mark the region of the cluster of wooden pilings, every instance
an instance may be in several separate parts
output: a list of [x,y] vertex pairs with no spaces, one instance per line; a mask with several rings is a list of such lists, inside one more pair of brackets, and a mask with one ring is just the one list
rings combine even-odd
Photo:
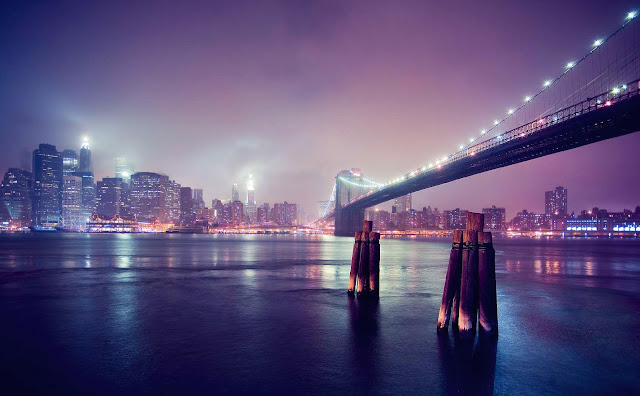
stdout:
[[379,293],[380,252],[380,233],[373,232],[373,222],[365,220],[363,223],[363,230],[355,232],[355,239],[352,256],[350,275],[348,289],[348,294],[353,294],[357,292],[358,296],[368,295],[377,297]]
[[451,318],[453,328],[458,331],[460,337],[472,337],[476,332],[478,321],[480,334],[498,335],[496,280],[495,269],[495,252],[492,242],[492,236],[490,232],[483,232],[485,217],[481,214],[468,212],[466,222],[466,230],[456,230],[453,234],[453,240],[438,321],[437,328],[439,332],[446,332]]

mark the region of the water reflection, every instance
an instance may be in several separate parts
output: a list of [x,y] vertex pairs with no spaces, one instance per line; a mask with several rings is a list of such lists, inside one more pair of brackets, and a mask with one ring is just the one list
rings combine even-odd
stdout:
[[359,298],[349,295],[350,324],[352,337],[351,347],[352,347],[354,361],[352,366],[358,373],[357,378],[361,379],[362,383],[358,384],[357,388],[359,393],[363,393],[375,392],[377,388],[376,383],[379,377],[376,363],[379,358],[378,344],[379,334],[379,300],[372,298]]
[[475,340],[464,340],[448,334],[440,334],[438,338],[439,356],[444,379],[444,386],[447,394],[459,394],[492,395],[494,391],[494,385],[496,365],[497,343],[497,337],[479,337]]

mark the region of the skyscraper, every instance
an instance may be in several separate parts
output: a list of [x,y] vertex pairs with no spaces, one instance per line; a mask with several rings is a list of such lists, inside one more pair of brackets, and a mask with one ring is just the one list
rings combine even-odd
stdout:
[[71,176],[75,172],[79,171],[79,162],[78,155],[75,150],[66,149],[62,152],[63,164],[63,176]]
[[180,224],[181,216],[181,185],[173,181],[169,181],[166,186],[167,212],[167,221],[174,224]]
[[234,184],[232,188],[231,201],[231,202],[240,201],[239,197],[238,186],[237,184]]
[[78,230],[83,229],[86,225],[86,219],[83,219],[82,206],[82,179],[81,177],[69,175],[70,176],[63,176],[62,201],[62,228],[69,230]]
[[205,204],[203,196],[203,189],[193,189],[193,199],[195,207],[195,211],[200,210],[205,208]]
[[88,222],[93,214],[96,208],[96,192],[93,172],[89,171],[80,171],[72,173],[73,177],[74,176],[80,177],[82,182],[82,194],[81,215],[84,223]]
[[101,218],[110,219],[117,215],[121,215],[121,209],[123,205],[122,196],[122,179],[118,178],[104,178],[97,183],[97,188],[96,211]]
[[563,217],[567,215],[568,211],[567,189],[561,186],[557,186],[554,190],[545,192],[545,213],[546,215]]
[[255,199],[255,189],[252,175],[250,175],[247,184],[247,197],[245,214],[248,216],[251,223],[255,223],[258,221],[257,216],[257,207]]
[[78,167],[80,172],[92,172],[91,151],[90,149],[88,136],[84,136],[82,145],[80,149],[80,153]]
[[402,196],[395,199],[394,205],[396,208],[396,212],[399,213],[407,212],[411,211],[412,205],[412,199],[411,194],[407,194],[407,195]]
[[130,198],[131,212],[138,220],[149,222],[156,220],[161,222],[165,222],[167,218],[167,207],[166,186],[169,181],[168,176],[150,172],[137,172],[131,176],[131,187]]
[[193,193],[191,187],[180,187],[180,218],[181,224],[187,226],[195,224],[196,217],[194,208]]
[[115,161],[115,177],[122,179],[123,182],[129,184],[130,182],[131,176],[134,172],[133,173],[133,168],[129,163],[126,158],[122,157],[117,157]]
[[16,168],[9,168],[5,174],[0,189],[0,205],[3,205],[8,216],[7,220],[21,227],[29,226],[31,222],[32,206],[31,200],[32,186],[32,175],[29,171]]
[[54,145],[44,144],[40,144],[38,149],[34,150],[33,155],[33,173],[34,183],[33,188],[32,213],[35,221],[35,225],[40,226],[44,225],[51,226],[55,226],[59,225],[61,218],[62,162],[62,157]]

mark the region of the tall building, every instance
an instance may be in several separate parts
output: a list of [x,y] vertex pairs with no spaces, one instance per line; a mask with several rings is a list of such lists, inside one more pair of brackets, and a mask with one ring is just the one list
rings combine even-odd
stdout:
[[231,222],[236,225],[241,225],[244,221],[244,206],[242,202],[238,200],[231,203]]
[[240,201],[238,189],[238,185],[236,184],[234,184],[232,188],[231,201],[231,202]]
[[166,187],[169,181],[168,176],[150,172],[136,172],[131,178],[130,204],[132,213],[139,221],[150,222],[157,220],[162,223],[167,221],[167,206]]
[[30,171],[14,168],[9,168],[5,174],[0,189],[0,205],[4,206],[3,212],[7,214],[7,220],[21,227],[29,226],[31,222],[32,206],[31,200],[32,188],[32,175]]
[[62,152],[63,168],[63,176],[71,176],[75,172],[79,171],[79,161],[77,152],[74,150],[67,149]]
[[62,201],[62,228],[69,230],[80,230],[85,228],[86,224],[86,219],[83,218],[82,207],[82,179],[81,177],[69,175],[70,176],[63,176]]
[[407,194],[407,195],[402,196],[395,199],[394,204],[397,213],[410,212],[412,208],[412,199],[411,194]]
[[273,207],[272,214],[272,221],[278,225],[297,225],[297,204],[291,204],[285,201],[284,203],[275,203]]
[[122,157],[117,157],[115,161],[115,177],[122,179],[123,182],[129,184],[130,182],[131,176],[134,173],[133,168],[126,158]]
[[181,185],[173,181],[168,181],[166,188],[167,210],[167,221],[174,224],[180,224],[181,220]]
[[505,208],[496,208],[496,206],[492,206],[491,208],[483,208],[483,212],[485,225],[485,229],[493,231],[501,231],[505,229]]
[[92,172],[91,152],[89,144],[89,140],[87,136],[84,136],[82,145],[80,149],[80,153],[78,167],[80,172]]
[[247,199],[246,204],[245,213],[249,218],[250,223],[254,223],[258,222],[257,215],[257,205],[255,199],[255,189],[252,175],[250,175],[247,184]]
[[212,202],[211,208],[213,211],[213,217],[215,221],[219,222],[223,221],[224,205],[221,200],[217,199],[213,199]]
[[96,191],[93,172],[89,171],[79,171],[72,174],[74,176],[80,177],[82,182],[82,200],[81,215],[85,223],[88,222],[95,211],[96,207]]
[[554,190],[545,192],[545,214],[552,216],[559,216],[563,217],[568,214],[567,203],[567,189],[561,186],[557,186]]
[[180,187],[180,220],[181,224],[186,226],[193,225],[196,220],[196,211],[194,206],[193,193],[191,187]]
[[61,220],[62,174],[62,157],[54,145],[44,144],[40,144],[38,149],[33,151],[33,183],[32,214],[35,221],[35,225],[43,225],[58,226]]
[[206,205],[205,204],[204,200],[203,189],[193,189],[193,199],[196,211],[204,209]]
[[122,216],[121,210],[123,206],[122,193],[122,179],[116,177],[114,178],[104,178],[97,183],[97,189],[96,212],[100,218],[110,219],[117,215]]

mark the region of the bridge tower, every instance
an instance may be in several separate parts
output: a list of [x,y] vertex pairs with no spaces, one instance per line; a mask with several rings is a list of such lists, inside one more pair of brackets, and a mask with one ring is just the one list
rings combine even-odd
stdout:
[[342,205],[370,190],[366,187],[364,187],[361,173],[359,169],[343,170],[336,177],[335,215],[335,226],[334,235],[339,236],[353,236],[355,232],[362,228],[362,223],[364,219],[365,208],[354,208],[344,209]]

